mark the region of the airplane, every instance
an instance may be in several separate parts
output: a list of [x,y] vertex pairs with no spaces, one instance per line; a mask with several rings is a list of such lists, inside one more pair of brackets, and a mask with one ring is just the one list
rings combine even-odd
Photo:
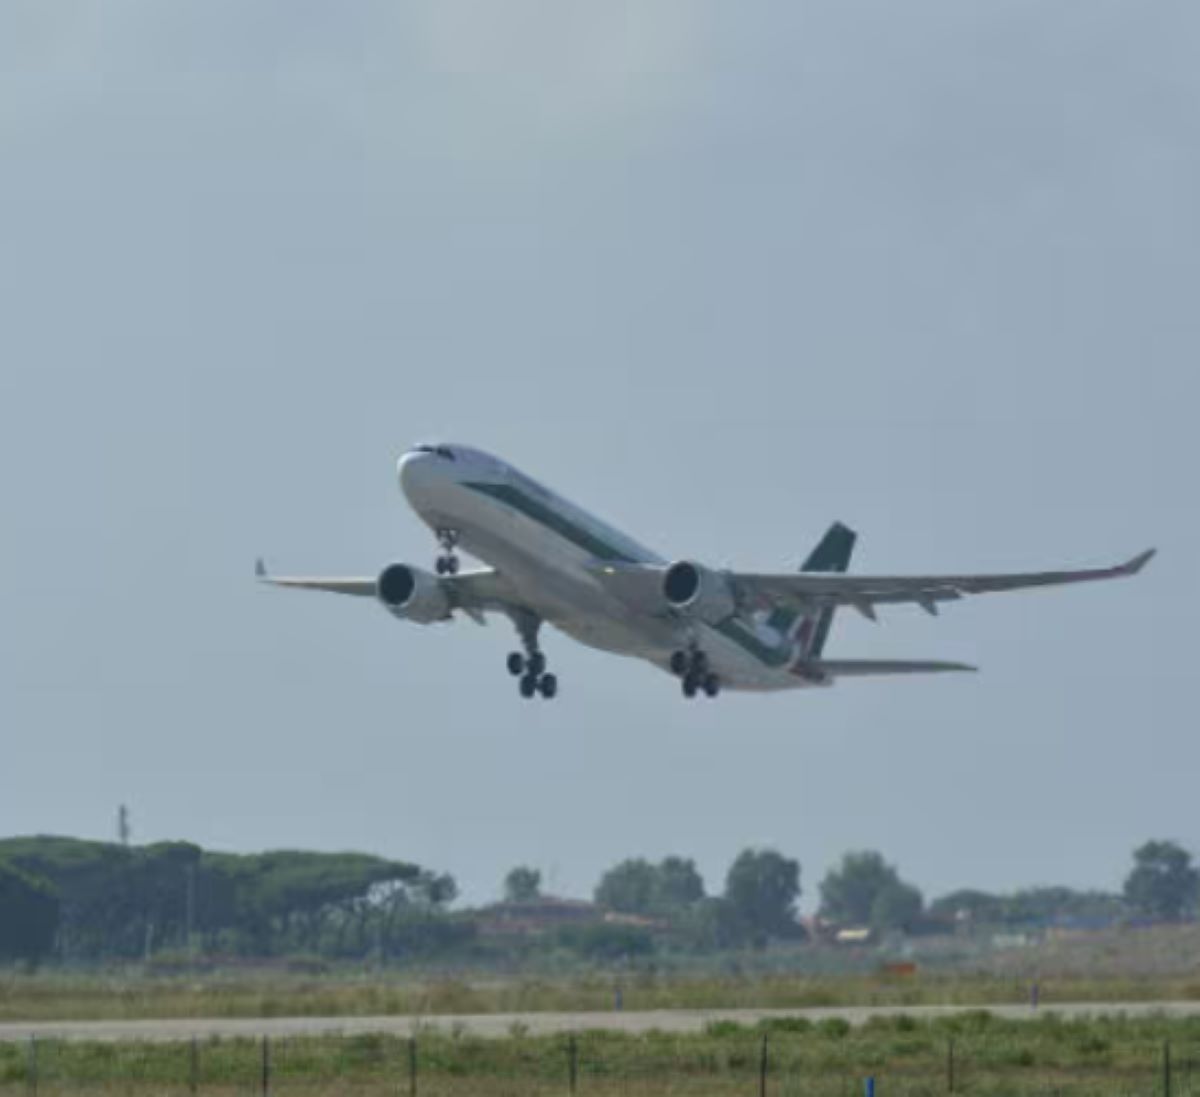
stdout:
[[[824,654],[836,610],[846,606],[875,621],[877,606],[909,603],[934,616],[942,605],[967,595],[1134,576],[1156,552],[1152,548],[1115,567],[1013,574],[890,577],[846,574],[858,535],[842,523],[833,524],[798,572],[767,574],[714,569],[689,559],[666,560],[494,455],[466,445],[422,442],[398,459],[400,489],[441,546],[433,573],[408,563],[392,563],[372,578],[276,577],[258,560],[257,580],[277,587],[323,591],[377,600],[398,619],[424,624],[450,621],[458,612],[483,625],[487,614],[505,614],[514,624],[522,646],[506,658],[522,698],[554,698],[559,686],[539,642],[543,623],[551,625],[581,643],[608,652],[644,659],[677,678],[684,697],[716,697],[722,690],[763,691],[827,687],[844,678],[976,670],[969,664],[930,660],[829,659]],[[460,572],[459,548],[491,567]]]

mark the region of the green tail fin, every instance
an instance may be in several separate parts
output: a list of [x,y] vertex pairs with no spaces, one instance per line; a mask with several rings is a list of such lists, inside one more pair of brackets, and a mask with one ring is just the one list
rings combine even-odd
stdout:
[[[838,521],[833,524],[805,562],[801,570],[807,572],[843,573],[847,571],[857,538],[857,533]],[[823,610],[818,614],[809,642],[802,653],[807,660],[820,658],[829,636],[835,611],[831,608]]]

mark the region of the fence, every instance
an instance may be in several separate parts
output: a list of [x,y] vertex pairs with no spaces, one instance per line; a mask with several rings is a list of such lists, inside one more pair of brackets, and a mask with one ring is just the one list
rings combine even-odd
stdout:
[[987,1036],[936,1038],[927,1033],[891,1033],[887,1041],[864,1039],[857,1030],[832,1039],[827,1033],[725,1033],[711,1030],[705,1037],[591,1032],[557,1037],[528,1037],[519,1032],[500,1040],[429,1031],[410,1038],[374,1035],[295,1037],[272,1040],[209,1040],[158,1044],[30,1041],[25,1045],[0,1045],[0,1094],[44,1097],[105,1092],[140,1095],[271,1095],[343,1093],[400,1097],[542,1097],[638,1097],[661,1094],[695,1097],[838,1097],[873,1092],[880,1097],[942,1094],[1019,1095],[1200,1097],[1198,1046],[1183,1055],[1169,1043],[1076,1034],[1066,1041]]

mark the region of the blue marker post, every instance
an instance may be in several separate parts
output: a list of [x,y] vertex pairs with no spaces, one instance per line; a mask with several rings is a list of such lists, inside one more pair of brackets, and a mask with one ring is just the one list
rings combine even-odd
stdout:
[[875,1097],[875,1078],[872,1076],[865,1079],[865,1097]]

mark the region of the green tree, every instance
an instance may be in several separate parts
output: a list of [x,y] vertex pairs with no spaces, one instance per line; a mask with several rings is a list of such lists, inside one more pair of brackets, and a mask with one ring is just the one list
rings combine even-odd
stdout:
[[704,883],[693,860],[670,855],[656,865],[640,858],[626,860],[606,872],[595,889],[594,898],[597,904],[618,912],[677,918],[705,897]]
[[1192,863],[1192,856],[1176,843],[1169,841],[1149,841],[1134,852],[1134,868],[1126,880],[1124,890],[1125,899],[1133,909],[1147,916],[1163,920],[1176,921],[1193,913],[1200,890],[1200,873]]
[[528,902],[538,899],[541,895],[541,872],[526,866],[519,866],[512,869],[507,875],[504,882],[504,892],[506,901],[515,903]]
[[664,859],[658,866],[655,890],[655,907],[666,913],[684,910],[703,900],[705,896],[704,882],[693,860],[672,856]]
[[830,870],[820,885],[822,917],[841,925],[870,926],[878,931],[913,928],[920,917],[923,906],[922,896],[917,889],[901,880],[894,866],[888,864],[877,851],[862,851],[845,854],[839,867]]
[[722,936],[751,942],[761,948],[771,938],[792,938],[804,935],[796,919],[796,906],[800,893],[800,867],[797,861],[785,857],[776,851],[747,849],[740,854],[730,867],[727,877],[723,902],[719,912],[723,925]]
[[657,874],[654,866],[643,858],[625,860],[606,872],[595,889],[594,898],[597,904],[617,912],[646,915],[652,913],[657,889]]
[[911,932],[918,928],[923,915],[924,905],[922,893],[914,886],[900,880],[880,890],[872,905],[870,924],[878,933],[895,929]]
[[0,959],[35,959],[50,952],[53,946],[58,927],[59,905],[57,894],[50,882],[0,861]]

